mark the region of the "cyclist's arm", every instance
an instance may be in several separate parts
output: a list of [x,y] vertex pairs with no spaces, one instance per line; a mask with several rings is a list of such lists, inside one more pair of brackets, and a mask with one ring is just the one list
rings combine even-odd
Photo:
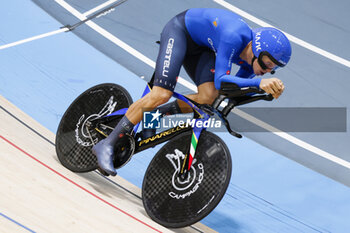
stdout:
[[219,90],[222,82],[231,82],[236,84],[240,87],[255,87],[259,88],[260,82],[261,82],[261,78],[252,79],[242,78],[236,76],[228,75],[223,75],[216,79],[215,80],[215,88]]
[[234,34],[231,34],[231,37],[225,40],[229,42],[221,41],[218,47],[215,66],[215,77],[214,82],[216,89],[220,89],[221,83],[224,82],[232,82],[236,84],[240,87],[244,87],[253,86],[259,88],[260,83],[262,78],[251,79],[256,75],[252,75],[252,72],[244,70],[242,68],[238,71],[236,75],[230,75],[231,68],[232,64],[231,58],[233,57],[232,52],[237,51],[240,45],[241,41],[239,37]]
[[235,76],[243,78],[246,78],[251,79],[255,77],[256,76],[253,71],[253,69],[249,66],[248,68],[248,65],[242,65],[238,71]]

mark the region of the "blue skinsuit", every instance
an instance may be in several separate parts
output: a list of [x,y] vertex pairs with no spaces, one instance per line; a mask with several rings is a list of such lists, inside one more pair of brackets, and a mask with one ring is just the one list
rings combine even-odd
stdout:
[[[259,78],[252,79],[255,75],[250,64],[242,60],[239,56],[243,50],[252,39],[252,32],[250,27],[237,15],[230,11],[219,9],[193,8],[176,16],[165,26],[161,35],[161,44],[156,66],[155,79],[154,85],[163,87],[170,90],[174,88],[176,83],[176,79],[182,65],[197,86],[205,82],[214,81],[216,89],[220,89],[221,82],[233,82],[241,87],[254,86],[259,87],[261,79]],[[232,63],[241,67],[234,77],[230,74]]]

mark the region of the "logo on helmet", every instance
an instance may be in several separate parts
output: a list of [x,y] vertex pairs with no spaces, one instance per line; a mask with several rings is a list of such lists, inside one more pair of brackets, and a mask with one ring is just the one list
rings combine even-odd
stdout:
[[261,49],[262,51],[261,46],[261,42],[259,41],[261,37],[259,36],[261,36],[261,32],[257,32],[256,35],[255,42],[256,46],[255,50],[256,48],[256,52],[260,51]]
[[281,59],[278,61],[285,66],[287,63]]

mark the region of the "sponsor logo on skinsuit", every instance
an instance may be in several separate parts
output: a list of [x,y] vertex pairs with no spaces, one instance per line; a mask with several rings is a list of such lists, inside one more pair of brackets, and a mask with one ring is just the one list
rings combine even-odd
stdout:
[[215,55],[217,55],[217,52],[214,46],[214,44],[211,38],[208,38],[208,42],[210,45],[212,50],[214,51]]
[[168,75],[170,64],[172,54],[172,50],[174,43],[174,38],[169,38],[166,51],[166,55],[165,56],[162,74],[164,77],[168,77]]

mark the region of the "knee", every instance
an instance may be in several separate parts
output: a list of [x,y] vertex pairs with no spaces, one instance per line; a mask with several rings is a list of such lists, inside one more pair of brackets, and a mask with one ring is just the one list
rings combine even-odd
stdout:
[[218,96],[218,91],[216,90],[212,90],[214,91],[208,91],[204,93],[201,93],[199,96],[199,103],[202,104],[212,104],[217,96]]
[[163,89],[161,89],[154,87],[150,94],[150,98],[152,102],[155,107],[165,103],[168,102],[172,95],[172,92],[168,90],[161,88]]

